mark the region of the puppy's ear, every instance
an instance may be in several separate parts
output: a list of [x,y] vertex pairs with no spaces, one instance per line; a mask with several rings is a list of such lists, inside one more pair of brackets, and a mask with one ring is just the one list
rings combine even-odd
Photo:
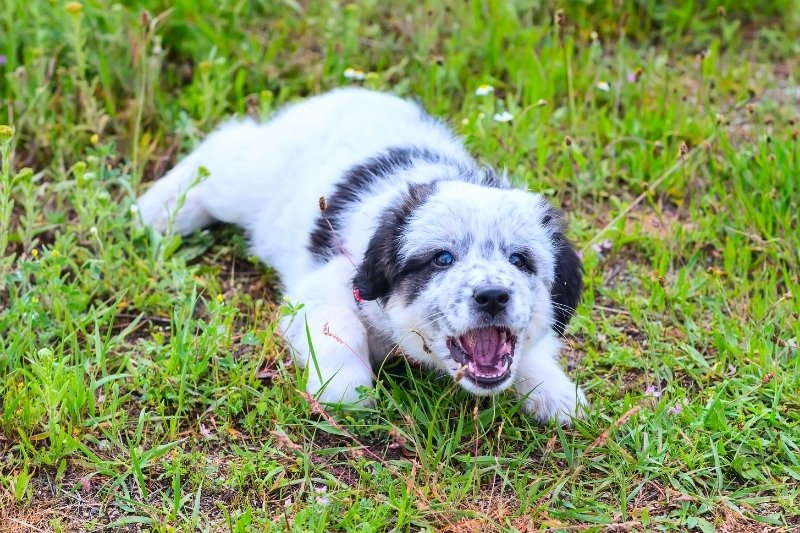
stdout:
[[581,261],[571,242],[564,235],[563,221],[557,211],[547,214],[543,222],[547,224],[554,224],[558,227],[551,236],[555,251],[555,274],[554,281],[551,291],[551,301],[553,305],[553,315],[554,321],[552,327],[558,335],[562,335],[575,311],[580,301],[583,287],[583,269]]
[[393,233],[383,224],[373,235],[370,241],[366,252],[353,280],[353,287],[358,290],[359,297],[364,300],[375,300],[388,294],[394,274],[392,266],[393,261],[396,257],[396,240]]
[[436,189],[435,184],[411,184],[407,192],[398,198],[387,212],[380,218],[378,228],[371,238],[361,263],[353,280],[354,289],[358,290],[360,298],[364,300],[374,300],[387,296],[398,275],[402,269],[400,253],[401,240],[409,220],[417,209],[421,207]]

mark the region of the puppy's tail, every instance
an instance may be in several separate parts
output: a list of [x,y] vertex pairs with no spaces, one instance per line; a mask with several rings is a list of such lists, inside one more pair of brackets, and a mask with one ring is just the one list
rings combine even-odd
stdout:
[[229,121],[212,133],[190,154],[164,176],[153,184],[137,201],[139,212],[143,222],[163,234],[170,229],[179,234],[186,235],[210,224],[216,220],[209,210],[208,185],[207,180],[227,181],[226,172],[230,167],[230,158],[235,158],[241,148],[240,141],[252,136],[258,125],[254,120]]

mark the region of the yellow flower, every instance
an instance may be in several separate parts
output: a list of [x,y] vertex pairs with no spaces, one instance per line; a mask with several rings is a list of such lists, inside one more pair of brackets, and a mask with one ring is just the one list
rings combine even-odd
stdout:
[[10,141],[14,134],[15,130],[13,126],[5,125],[0,123],[0,145]]
[[56,250],[52,250],[50,256],[56,258],[60,256],[60,253]]
[[35,259],[38,257],[39,253],[38,249],[32,249],[30,253],[31,253],[31,256]]
[[97,145],[99,142],[99,135],[95,133],[90,137],[90,141],[92,145]]
[[66,10],[70,15],[75,16],[79,15],[83,9],[83,5],[79,2],[71,1],[66,4],[65,7]]
[[215,299],[218,303],[222,303],[224,302],[224,298],[222,294],[218,294],[215,298]]

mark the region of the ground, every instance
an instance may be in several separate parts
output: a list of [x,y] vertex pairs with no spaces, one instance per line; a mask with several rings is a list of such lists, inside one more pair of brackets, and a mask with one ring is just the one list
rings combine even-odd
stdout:
[[[0,9],[0,125],[0,146],[0,528],[4,531],[95,531],[104,527],[159,531],[291,530],[592,531],[618,530],[787,531],[800,529],[800,280],[800,164],[798,160],[800,9],[796,0],[655,3],[638,1],[534,2],[402,0],[387,2],[196,0],[76,3],[6,0]],[[221,225],[185,238],[156,235],[139,227],[133,199],[226,116],[247,114],[265,118],[283,103],[343,85],[361,85],[416,97],[433,113],[449,122],[481,161],[507,171],[517,183],[542,192],[563,208],[586,267],[586,295],[566,336],[565,364],[592,401],[587,418],[568,429],[532,424],[511,395],[475,400],[450,382],[399,363],[382,371],[374,408],[328,413],[301,392],[303,379],[274,330],[277,317],[294,309],[282,300],[276,275],[249,256],[243,234]]]

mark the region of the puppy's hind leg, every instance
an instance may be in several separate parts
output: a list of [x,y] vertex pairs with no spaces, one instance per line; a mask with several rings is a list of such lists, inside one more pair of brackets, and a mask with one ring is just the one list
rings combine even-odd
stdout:
[[203,199],[203,185],[200,167],[192,164],[198,158],[190,156],[155,183],[136,201],[143,223],[164,234],[170,228],[178,234],[187,235],[199,229],[212,223],[215,219],[205,209]]
[[[259,124],[251,120],[234,120],[226,123],[212,133],[190,154],[162,178],[154,183],[138,200],[138,208],[144,223],[163,233],[170,227],[177,233],[186,235],[219,219],[226,222],[240,223],[237,217],[241,212],[248,213],[242,206],[254,196],[251,185],[246,182],[248,163],[243,163],[255,150],[253,146],[259,140]],[[203,177],[201,169],[206,169],[209,175]],[[258,168],[257,162],[249,166]],[[232,213],[225,217],[224,212]]]

